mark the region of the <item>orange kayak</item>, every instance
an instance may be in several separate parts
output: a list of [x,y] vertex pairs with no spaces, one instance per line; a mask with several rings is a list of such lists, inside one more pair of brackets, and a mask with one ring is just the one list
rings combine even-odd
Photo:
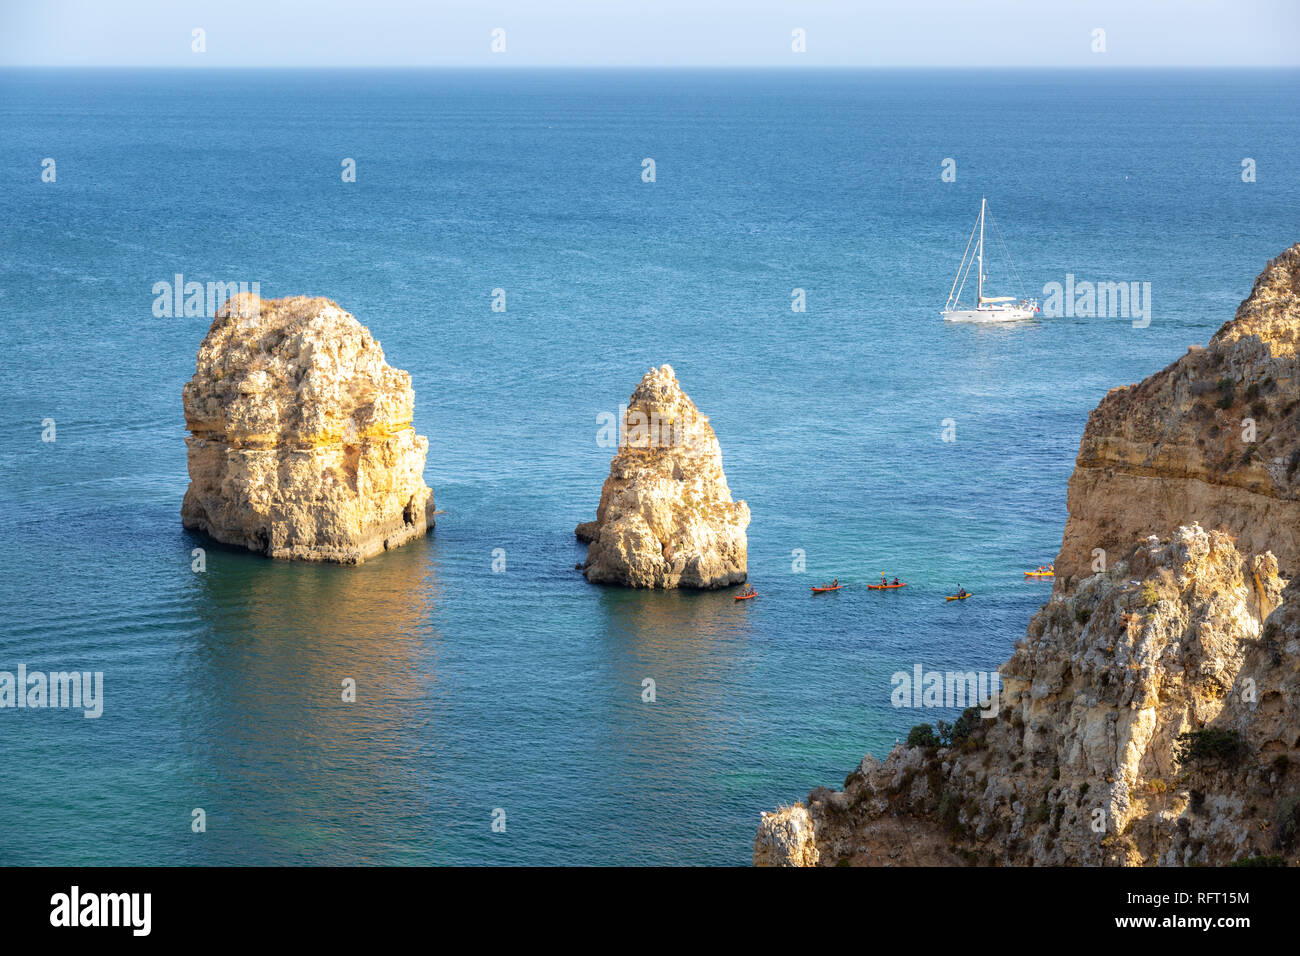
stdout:
[[815,593],[820,593],[842,589],[845,586],[839,585],[832,587],[813,587],[809,589]]
[[901,588],[907,586],[906,581],[898,584],[870,585],[866,586],[870,589],[880,590]]
[[741,601],[750,599],[759,596],[757,591],[747,594],[743,594],[734,596],[735,601]]

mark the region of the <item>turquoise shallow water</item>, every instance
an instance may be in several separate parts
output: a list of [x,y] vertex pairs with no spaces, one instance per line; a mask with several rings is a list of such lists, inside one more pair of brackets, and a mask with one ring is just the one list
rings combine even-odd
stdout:
[[[747,863],[758,812],[840,779],[869,751],[881,754],[913,724],[953,713],[892,709],[889,676],[898,669],[996,669],[1051,588],[1019,573],[1054,556],[1063,527],[1066,483],[1087,414],[1109,387],[1142,379],[1226,322],[1265,261],[1298,238],[1300,78],[1296,73],[554,73],[0,72],[0,533],[0,669],[104,671],[105,715],[0,709],[0,863]],[[418,430],[431,438],[427,476],[445,513],[433,537],[355,569],[281,564],[211,545],[179,527],[186,476],[180,396],[207,321],[154,318],[152,285],[179,272],[196,280],[259,280],[264,295],[325,294],[356,314],[415,381]],[[597,413],[616,410],[646,369],[666,361],[714,424],[733,493],[751,504],[750,573],[763,596],[739,605],[727,594],[646,594],[591,587],[571,568],[583,555],[571,529],[593,515],[611,452],[596,443]],[[982,195],[987,195],[1030,294],[1066,277],[1152,283],[1151,327],[1116,318],[1051,319],[1005,328],[946,326],[937,319]],[[885,595],[862,588],[882,569],[914,586]],[[851,588],[813,600],[807,585],[836,575]],[[960,605],[940,598],[959,583],[978,596]],[[338,701],[343,677],[358,681],[358,703]],[[206,574],[189,570],[195,546],[209,547]],[[192,808],[207,810],[208,833],[190,833]],[[357,159],[357,182],[340,182],[341,158]],[[792,288],[807,290],[808,312],[790,312]],[[57,182],[40,182],[42,158],[57,159]],[[943,158],[957,159],[957,182],[940,182]],[[1242,158],[1256,159],[1258,182],[1241,182]],[[641,182],[642,158],[656,159],[657,182]],[[507,313],[489,309],[496,287],[507,289]],[[41,442],[43,419],[57,421],[57,442]],[[940,441],[943,419],[956,420],[957,442]],[[506,549],[507,572],[490,572],[495,548]],[[656,681],[657,701],[641,702],[643,678]],[[493,809],[506,810],[506,833],[491,831]],[[794,550],[806,552],[807,573],[791,573]]]

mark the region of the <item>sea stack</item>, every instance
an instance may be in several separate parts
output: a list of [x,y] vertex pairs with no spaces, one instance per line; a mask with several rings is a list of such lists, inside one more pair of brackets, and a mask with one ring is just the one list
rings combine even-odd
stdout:
[[601,494],[596,520],[578,525],[576,535],[590,546],[582,570],[589,581],[641,588],[723,588],[747,580],[747,527],[751,515],[745,501],[733,502],[723,469],[719,444],[706,416],[702,415],[681,388],[670,365],[648,371],[633,392],[621,420],[617,449]]
[[182,524],[224,542],[279,558],[354,564],[423,535],[432,524],[432,492],[422,478],[429,443],[412,428],[414,396],[409,373],[388,366],[380,345],[356,319],[329,299],[299,296],[271,301],[246,294],[233,297],[220,309],[198,351],[196,373],[183,389],[190,483],[182,505]]
[[[1055,590],[999,672],[1001,692],[978,697],[976,673],[932,672],[941,688],[952,686],[961,718],[946,726],[918,708],[912,732],[880,762],[868,755],[838,789],[816,788],[803,803],[762,814],[752,852],[756,865],[1112,865],[1145,866],[1295,865],[1300,859],[1300,584],[1296,574],[1300,476],[1300,245],[1270,262],[1233,319],[1207,345],[1136,385],[1110,392],[1090,417],[1069,488],[1069,510]],[[880,698],[904,689],[899,706],[916,706],[916,688],[906,672],[881,678]]]

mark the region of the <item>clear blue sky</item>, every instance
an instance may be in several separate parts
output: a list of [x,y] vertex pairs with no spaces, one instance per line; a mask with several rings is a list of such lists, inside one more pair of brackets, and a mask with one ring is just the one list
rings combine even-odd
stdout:
[[[0,0],[0,65],[231,66],[776,66],[1057,66],[1061,67],[1300,66],[1300,0],[765,0],[347,0]],[[506,53],[490,52],[492,29],[505,29]],[[206,30],[206,53],[191,52],[191,30]],[[791,52],[793,29],[806,30],[807,53]],[[1093,29],[1105,29],[1106,53],[1092,53]]]

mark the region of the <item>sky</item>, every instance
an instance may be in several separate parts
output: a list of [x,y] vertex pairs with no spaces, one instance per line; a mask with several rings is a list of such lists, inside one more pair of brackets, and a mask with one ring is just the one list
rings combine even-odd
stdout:
[[[1300,66],[1300,0],[793,0],[280,0],[0,0],[0,66],[302,67],[687,67],[1043,67]],[[195,51],[194,30],[203,30],[203,51]],[[803,30],[804,52],[795,52],[796,30]],[[1104,31],[1104,51],[1096,49],[1099,30]]]

